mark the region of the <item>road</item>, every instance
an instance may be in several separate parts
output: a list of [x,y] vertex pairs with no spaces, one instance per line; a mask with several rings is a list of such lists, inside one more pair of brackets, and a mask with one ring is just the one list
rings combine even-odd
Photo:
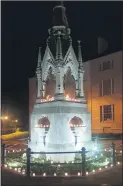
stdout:
[[111,186],[122,186],[122,165],[111,168],[112,169],[108,170],[103,172],[99,172],[98,174],[88,176],[84,178],[80,177],[58,177],[49,177],[51,178],[45,177],[34,177],[28,178],[24,176],[18,175],[15,173],[13,173],[4,169],[2,169],[2,176],[1,178],[2,186],[31,186],[50,185],[58,186],[62,185],[66,186],[70,185],[72,186],[81,185],[99,186],[103,184],[107,184]]
[[6,150],[9,151],[22,149],[22,150],[27,148],[28,140],[29,139],[24,139],[26,138],[22,139],[18,139],[14,140],[3,141],[3,142],[6,146]]
[[[82,185],[99,186],[102,184],[108,184],[111,186],[121,186],[122,178],[122,166],[117,166],[119,167],[112,168],[112,170],[99,173],[92,176],[88,176],[88,178],[83,179],[82,177],[81,179],[75,178],[70,178],[66,179],[62,178],[51,178],[53,179],[46,178],[48,179],[42,178],[32,178],[28,179],[19,175],[14,174],[6,170],[2,170],[2,186],[26,186],[30,185],[33,186],[47,185],[53,185],[58,186],[62,185],[66,186],[71,185]],[[28,139],[16,139],[14,140],[4,141],[5,145],[6,143],[7,151],[17,150],[21,149],[22,150],[27,148],[27,145]],[[109,147],[112,142],[112,140],[108,141],[110,140],[107,141],[103,140],[105,141],[101,141],[101,146],[105,147]],[[118,145],[122,143],[122,142],[118,140],[119,141],[115,140],[117,141],[113,141]],[[21,179],[21,184],[20,182]]]

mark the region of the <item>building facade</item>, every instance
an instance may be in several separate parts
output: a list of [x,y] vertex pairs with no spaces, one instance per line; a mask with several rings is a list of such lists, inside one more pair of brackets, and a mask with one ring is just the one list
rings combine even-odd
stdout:
[[105,56],[91,60],[84,63],[85,72],[84,81],[84,88],[86,97],[88,104],[88,108],[91,113],[92,128],[92,132],[93,134],[98,133],[123,133],[122,127],[123,121],[123,110],[122,105],[123,95],[122,88],[123,84],[122,77],[122,61],[123,51],[118,51],[120,52],[113,53],[106,56]]

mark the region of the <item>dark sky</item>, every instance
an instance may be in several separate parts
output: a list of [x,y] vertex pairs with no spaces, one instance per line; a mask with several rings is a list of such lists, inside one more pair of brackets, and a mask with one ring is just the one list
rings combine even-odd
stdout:
[[[38,46],[45,47],[45,42],[47,38],[48,34],[48,28],[50,28],[52,20],[52,14],[53,8],[56,2],[31,1],[23,2],[25,1],[17,2],[19,1],[8,2],[4,1],[6,2],[2,2],[2,36],[1,34],[2,40],[2,65],[1,63],[2,69],[2,105],[4,105],[4,110],[9,110],[15,112],[15,111],[20,112],[24,123],[28,123],[27,119],[28,117],[28,78],[34,76],[37,60],[37,56]],[[72,31],[71,36],[72,34],[74,49],[76,46],[76,42],[79,38],[83,44],[83,55],[85,60],[96,57],[96,38],[100,36],[104,37],[108,41],[109,45],[108,53],[117,51],[121,49],[121,22],[122,18],[123,2],[85,2],[79,1],[77,2],[65,2],[64,4],[67,9],[67,16],[70,27]]]

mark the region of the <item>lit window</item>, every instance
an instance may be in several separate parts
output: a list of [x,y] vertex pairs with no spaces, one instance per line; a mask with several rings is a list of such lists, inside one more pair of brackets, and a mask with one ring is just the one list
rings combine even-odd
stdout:
[[100,106],[100,122],[107,121],[113,121],[114,119],[114,105],[103,105],[105,106]]

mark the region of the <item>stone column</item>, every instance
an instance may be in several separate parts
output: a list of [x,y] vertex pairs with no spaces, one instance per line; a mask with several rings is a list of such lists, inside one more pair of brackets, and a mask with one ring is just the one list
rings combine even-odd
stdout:
[[78,80],[76,80],[76,97],[78,97],[79,89],[78,83],[79,85]]
[[40,99],[42,95],[42,91],[41,93],[42,89],[42,75],[41,62],[41,47],[39,47],[38,59],[37,70],[36,68],[37,80],[37,98]]
[[80,68],[79,71],[79,75],[78,73],[79,77],[79,88],[78,93],[79,91],[79,97],[84,97],[84,93],[83,80],[83,72]]
[[84,97],[83,84],[83,76],[84,70],[82,57],[81,48],[80,42],[82,41],[78,41],[78,60],[79,64],[78,73],[79,89],[79,92],[78,97],[83,98]]
[[37,98],[41,98],[42,94],[42,85],[41,80],[38,76],[37,81],[38,86],[37,84],[38,87],[37,88]]
[[44,80],[42,83],[42,97],[45,98],[46,96],[46,82]]
[[63,67],[57,67],[56,70],[56,92],[55,99],[63,99],[64,97],[64,92],[63,81],[64,71]]

